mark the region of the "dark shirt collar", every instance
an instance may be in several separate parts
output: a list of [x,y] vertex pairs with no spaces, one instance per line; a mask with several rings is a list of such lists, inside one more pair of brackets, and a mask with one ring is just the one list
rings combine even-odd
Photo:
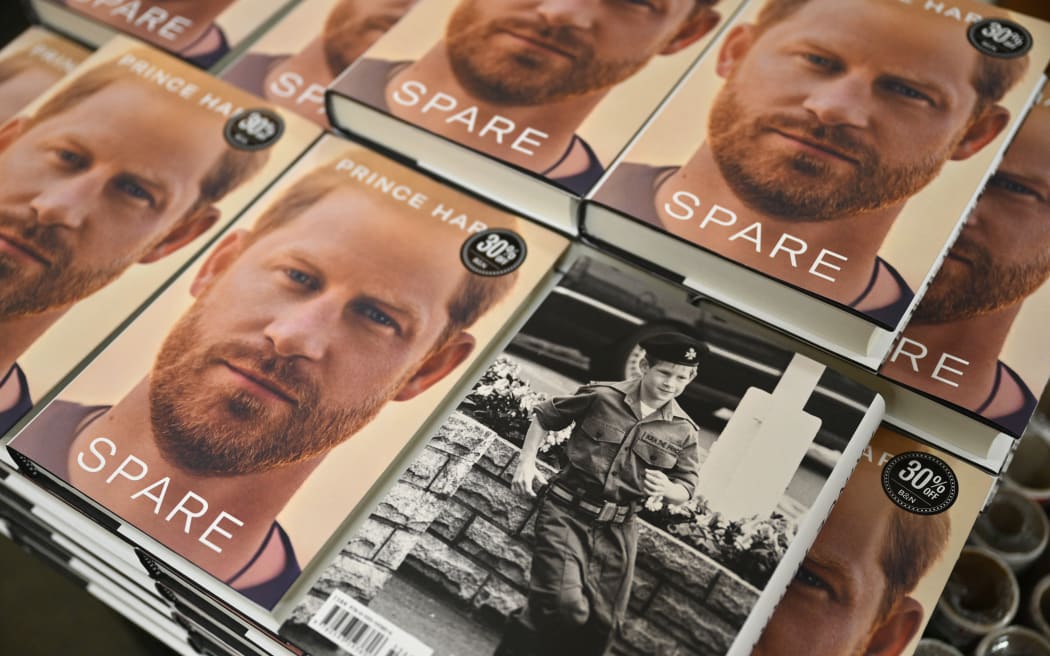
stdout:
[[0,435],[4,434],[12,427],[27,413],[31,410],[33,405],[27,381],[23,372],[16,362],[3,378],[3,387],[18,385],[18,396],[14,404],[5,410],[0,411]]

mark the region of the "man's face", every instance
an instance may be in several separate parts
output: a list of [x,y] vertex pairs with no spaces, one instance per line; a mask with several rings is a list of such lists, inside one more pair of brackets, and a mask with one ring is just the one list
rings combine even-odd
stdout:
[[978,57],[959,22],[892,2],[841,3],[834,0],[812,0],[784,21],[769,26],[764,33],[738,31],[723,50],[720,65],[727,79],[711,110],[709,144],[722,173],[735,192],[749,206],[768,215],[797,220],[815,221],[841,218],[903,202],[933,179],[959,144],[972,117],[977,97],[971,82]]
[[913,321],[921,323],[942,323],[975,317],[1021,301],[1036,290],[1050,275],[1050,110],[1036,108],[1029,115],[1004,157],[997,173],[993,176],[974,211],[917,309]]
[[394,398],[432,352],[449,319],[446,308],[466,274],[457,256],[464,235],[436,220],[408,224],[402,208],[379,202],[366,191],[341,189],[330,192],[299,216],[235,253],[225,241],[207,264],[219,262],[217,274],[202,285],[197,301],[168,336],[152,372],[150,394],[153,431],[167,458],[184,469],[206,475],[232,475],[263,471],[323,454],[369,422],[384,403]]
[[626,0],[462,0],[447,26],[445,41],[452,67],[457,77],[470,93],[488,102],[510,105],[539,105],[605,89],[629,77],[666,46],[683,26],[696,4],[695,0],[660,0],[648,4]]
[[415,0],[339,0],[328,16],[323,29],[322,41],[328,68],[332,76],[337,76],[363,54],[379,37],[393,26],[407,11],[414,4]]
[[45,91],[62,77],[56,69],[42,65],[30,66],[0,82],[0,123],[8,120],[35,98]]
[[687,386],[696,377],[698,367],[678,364],[665,361],[658,361],[650,366],[644,359],[642,363],[643,373],[640,385],[643,399],[654,400],[660,406],[667,402],[680,396]]
[[766,628],[751,656],[853,656],[865,653],[875,627],[887,583],[880,564],[884,541],[871,536],[886,536],[890,520],[888,504],[869,504],[863,495],[874,487],[855,485],[856,472],[829,517]]
[[[225,146],[219,135],[221,120],[202,111],[187,111],[176,102],[164,102],[134,83],[118,82],[106,87],[64,112],[43,121],[18,134],[19,123],[11,123],[0,132],[0,283],[0,320],[24,317],[67,306],[103,287],[160,243],[198,201],[201,177],[219,158]],[[178,129],[157,129],[176,125]]]

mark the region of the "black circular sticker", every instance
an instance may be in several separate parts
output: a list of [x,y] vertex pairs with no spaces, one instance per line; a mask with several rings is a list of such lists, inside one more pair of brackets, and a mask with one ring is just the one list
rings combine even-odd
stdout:
[[1001,58],[1014,58],[1023,56],[1030,50],[1033,44],[1033,39],[1029,31],[1021,25],[1009,20],[997,18],[992,18],[979,21],[970,26],[968,33],[969,42],[983,54]]
[[259,150],[267,148],[276,142],[284,132],[284,123],[282,118],[272,111],[265,109],[249,109],[236,115],[227,121],[224,132],[227,141],[235,148],[243,150]]
[[461,261],[471,272],[485,276],[502,276],[514,271],[524,262],[527,249],[524,240],[515,232],[503,229],[488,229],[475,234],[468,238],[461,249]]
[[945,511],[953,505],[958,495],[958,479],[949,465],[938,457],[924,452],[910,452],[894,456],[885,466],[882,473],[882,485],[885,492],[893,503],[911,513],[925,515],[934,515]]

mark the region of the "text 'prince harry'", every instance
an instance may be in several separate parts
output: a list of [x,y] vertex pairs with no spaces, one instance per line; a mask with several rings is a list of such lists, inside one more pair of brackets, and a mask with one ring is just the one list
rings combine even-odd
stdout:
[[[272,606],[300,574],[291,539],[275,520],[281,510],[332,449],[363,429],[389,401],[409,401],[445,378],[473,352],[475,341],[469,327],[513,288],[517,273],[492,278],[469,273],[459,258],[465,232],[349,177],[339,166],[350,159],[373,170],[391,170],[434,199],[449,194],[440,184],[401,169],[364,150],[355,150],[299,179],[264,210],[250,231],[234,230],[206,256],[189,289],[195,300],[168,333],[150,371],[113,405],[89,407],[63,400],[52,404],[17,440],[21,452],[151,536],[262,605]],[[458,194],[455,203],[506,228],[515,221]],[[129,453],[139,462],[126,466]]]

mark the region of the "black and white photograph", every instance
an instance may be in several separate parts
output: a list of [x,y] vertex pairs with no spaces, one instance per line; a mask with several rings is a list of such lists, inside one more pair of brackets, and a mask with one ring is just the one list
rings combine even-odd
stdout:
[[728,653],[766,592],[792,579],[778,570],[794,557],[800,526],[820,525],[876,423],[865,420],[882,399],[812,360],[771,344],[680,289],[610,260],[582,256],[477,383],[319,580],[282,631],[322,653],[338,653],[314,631],[338,613],[324,612],[333,597],[352,598],[364,621],[390,622],[439,655]]

